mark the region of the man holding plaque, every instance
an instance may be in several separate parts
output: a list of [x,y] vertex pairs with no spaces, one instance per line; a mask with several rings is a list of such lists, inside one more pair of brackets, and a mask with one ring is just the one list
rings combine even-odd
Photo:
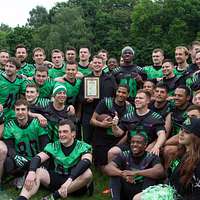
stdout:
[[94,130],[93,126],[90,125],[90,120],[95,109],[100,100],[104,98],[105,97],[112,97],[115,95],[116,85],[114,77],[112,75],[106,74],[102,71],[103,67],[103,61],[102,57],[98,56],[94,56],[92,62],[93,63],[92,68],[92,73],[84,78],[80,89],[79,100],[80,105],[81,103],[81,119],[83,131],[83,138],[87,143],[91,143],[92,141],[92,134]]

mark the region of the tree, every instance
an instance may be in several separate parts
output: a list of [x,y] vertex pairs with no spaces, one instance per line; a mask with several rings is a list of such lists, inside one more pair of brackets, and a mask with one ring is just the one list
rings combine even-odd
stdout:
[[86,26],[85,20],[84,20],[82,11],[79,7],[73,8],[65,7],[61,7],[58,11],[54,12],[54,16],[52,16],[52,23],[50,24],[46,24],[41,26],[37,29],[34,30],[34,37],[33,35],[34,44],[36,44],[46,49],[47,55],[50,55],[51,50],[55,48],[58,48],[64,51],[65,51],[66,47],[71,46],[73,46],[78,49],[81,45],[86,45],[90,46],[91,45],[90,41],[92,40],[90,39],[91,35],[89,30]]
[[136,55],[137,60],[141,65],[150,64],[151,62],[151,53],[153,49],[159,47],[164,49],[166,53],[167,57],[174,58],[174,48],[179,45],[189,45],[193,40],[197,39],[198,34],[200,25],[200,5],[198,0],[173,0],[175,1],[167,0],[160,0],[156,1],[146,0],[140,0],[136,5],[132,13],[132,23],[131,27],[132,43],[136,47],[137,57]]
[[47,9],[41,6],[36,6],[36,8],[34,8],[29,12],[30,16],[30,18],[26,21],[28,21],[28,25],[32,27],[37,28],[45,24],[49,24],[50,21],[48,11],[46,10]]
[[[23,26],[24,27],[16,27],[9,32],[8,33],[6,36],[6,39],[8,47],[11,53],[11,55],[14,55],[15,51],[15,46],[18,44],[23,43],[27,48],[30,51],[35,47],[33,43],[33,30],[31,28]],[[29,61],[31,58],[31,54],[29,57]]]

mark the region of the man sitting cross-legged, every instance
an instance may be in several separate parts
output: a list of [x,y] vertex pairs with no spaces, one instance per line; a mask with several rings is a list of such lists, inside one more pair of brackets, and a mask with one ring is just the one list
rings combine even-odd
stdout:
[[[45,186],[49,188],[53,193],[48,196],[43,198],[43,200],[52,200],[60,198],[66,198],[69,193],[80,192],[80,190],[86,189],[92,179],[92,173],[89,167],[92,161],[91,146],[81,141],[75,139],[75,132],[76,128],[72,121],[68,120],[62,120],[59,125],[59,141],[47,144],[43,152],[39,153],[33,158],[31,162],[29,171],[27,176],[21,193],[17,200],[27,200],[39,190],[40,183]],[[50,170],[42,168],[37,169],[41,163],[49,159],[54,162],[54,167]]]

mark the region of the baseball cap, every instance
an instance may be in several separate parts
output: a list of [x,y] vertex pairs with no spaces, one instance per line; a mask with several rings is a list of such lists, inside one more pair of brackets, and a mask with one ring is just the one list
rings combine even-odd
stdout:
[[192,133],[197,136],[200,137],[200,118],[187,118],[183,123],[181,127],[182,128],[188,131],[188,133]]

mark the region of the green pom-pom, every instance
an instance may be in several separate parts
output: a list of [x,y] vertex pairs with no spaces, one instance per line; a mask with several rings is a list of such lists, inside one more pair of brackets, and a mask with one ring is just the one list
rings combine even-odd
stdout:
[[147,188],[144,190],[143,191],[141,196],[141,200],[173,200],[177,199],[177,195],[176,190],[174,190],[171,186],[164,184],[158,184],[160,185],[151,186]]

